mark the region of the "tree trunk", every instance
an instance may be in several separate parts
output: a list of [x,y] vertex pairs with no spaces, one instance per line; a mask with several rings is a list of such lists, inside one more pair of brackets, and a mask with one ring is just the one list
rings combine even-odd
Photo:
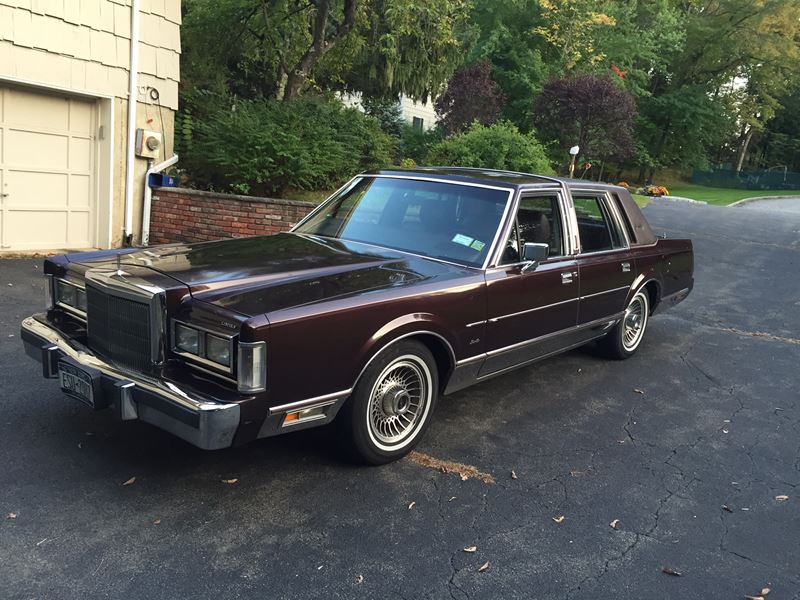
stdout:
[[743,165],[747,152],[748,147],[753,135],[754,129],[751,125],[744,134],[743,138],[740,143],[740,147],[738,159],[737,158],[736,173],[737,175],[741,172]]
[[329,25],[330,7],[330,0],[314,0],[315,10],[312,27],[312,43],[295,66],[291,68],[287,74],[286,84],[283,93],[283,101],[291,101],[298,97],[307,83],[309,75],[326,53],[335,46],[337,42],[349,34],[354,27],[358,0],[344,0],[344,19],[341,24],[330,31]]

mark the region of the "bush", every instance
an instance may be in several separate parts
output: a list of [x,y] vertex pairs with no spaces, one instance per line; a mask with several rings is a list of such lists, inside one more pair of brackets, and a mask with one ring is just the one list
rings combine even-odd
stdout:
[[475,122],[467,132],[449,137],[434,145],[430,150],[427,157],[427,164],[443,166],[455,166],[500,169],[552,175],[553,170],[548,160],[543,147],[532,133],[523,134],[511,122],[499,122],[487,127]]
[[443,139],[443,132],[438,129],[432,129],[425,131],[414,127],[410,125],[404,125],[401,136],[400,150],[400,154],[403,159],[410,159],[418,164],[424,163],[426,157],[431,147]]
[[346,108],[339,101],[316,98],[282,102],[272,100],[241,100],[234,102],[210,102],[204,107],[194,107],[190,144],[185,139],[181,144],[191,150],[185,162],[191,179],[204,186],[257,194],[280,194],[288,187],[305,190],[334,188],[356,173],[385,166],[391,162],[394,141],[381,130],[379,122],[354,109]]

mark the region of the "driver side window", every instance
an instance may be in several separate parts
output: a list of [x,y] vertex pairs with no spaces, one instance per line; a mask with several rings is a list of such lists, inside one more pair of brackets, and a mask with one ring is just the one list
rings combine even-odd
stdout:
[[530,196],[521,198],[516,217],[502,257],[501,264],[513,264],[520,262],[522,249],[525,243],[541,243],[549,245],[549,257],[555,257],[563,255],[561,214],[557,195],[545,195]]

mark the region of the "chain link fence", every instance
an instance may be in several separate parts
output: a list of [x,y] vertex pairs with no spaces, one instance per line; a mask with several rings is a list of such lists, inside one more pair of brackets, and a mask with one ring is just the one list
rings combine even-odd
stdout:
[[692,177],[692,183],[705,186],[723,188],[766,190],[795,190],[800,189],[800,173],[788,171],[784,168],[772,168],[764,170],[756,170],[736,172],[732,169],[717,169],[709,171],[694,170]]

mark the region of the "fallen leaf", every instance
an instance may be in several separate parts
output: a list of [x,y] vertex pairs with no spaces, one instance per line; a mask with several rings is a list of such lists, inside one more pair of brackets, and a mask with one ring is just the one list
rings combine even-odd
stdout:
[[636,393],[643,395],[645,394],[645,391],[641,389],[636,388],[636,389],[632,390]]
[[565,516],[561,515],[562,516],[554,517],[552,519],[555,523],[560,524],[565,520]]
[[17,517],[17,513],[12,513],[9,513],[6,518],[10,520],[15,520]]
[[471,546],[463,548],[463,552],[469,553],[473,553],[477,551],[477,547],[475,546]]
[[460,476],[461,480],[464,481],[468,480],[469,476],[467,474],[463,473]]
[[769,594],[771,590],[769,587],[766,587],[761,590],[761,596],[765,596]]
[[609,524],[611,528],[616,529],[618,529],[618,526],[620,522],[619,519],[615,519]]
[[775,500],[779,502],[784,502],[788,500],[789,498],[789,496],[785,495],[779,495],[775,497]]
[[490,566],[489,560],[479,567],[478,572],[484,572],[489,570]]
[[662,567],[661,571],[666,574],[673,576],[679,577],[682,576],[682,573],[673,569],[669,567]]
[[124,486],[128,486],[134,484],[136,480],[136,477],[134,476],[129,479],[122,484]]
[[153,521],[154,526],[155,525],[159,525],[161,523],[161,519],[157,519]]
[[416,503],[417,502],[413,501],[408,505],[408,510],[409,510],[413,509]]
[[233,478],[231,479],[224,479],[220,482],[231,485],[238,483],[239,479],[237,478]]
[[513,470],[511,470],[511,478],[515,480],[519,478],[518,477],[515,471]]
[[356,582],[357,584],[361,584],[364,580],[364,579],[363,575],[359,574],[356,578]]

